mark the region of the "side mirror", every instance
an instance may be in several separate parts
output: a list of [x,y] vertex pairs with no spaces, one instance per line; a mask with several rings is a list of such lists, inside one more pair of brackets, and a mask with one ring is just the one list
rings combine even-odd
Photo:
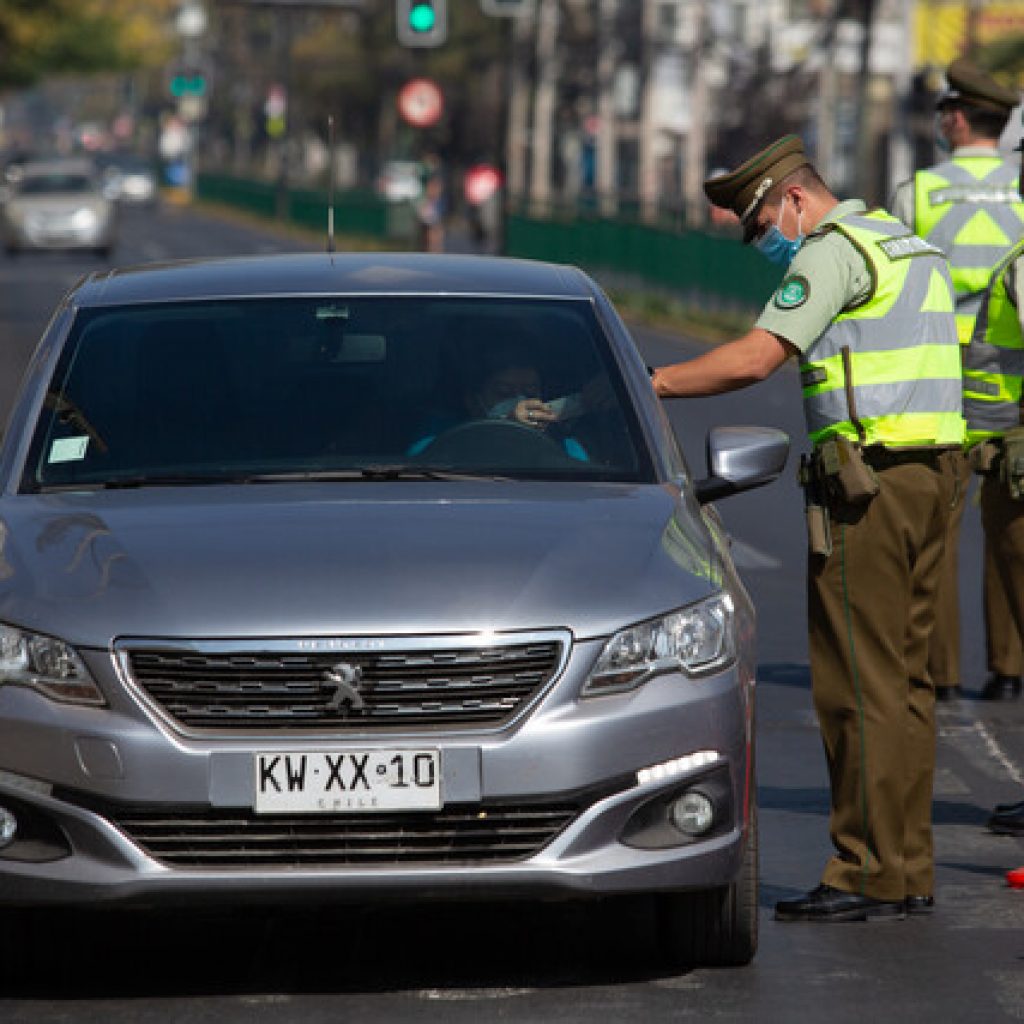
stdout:
[[714,427],[707,436],[707,460],[709,476],[694,483],[697,502],[702,504],[764,485],[776,479],[785,467],[790,445],[789,437],[783,432],[773,428],[750,426]]

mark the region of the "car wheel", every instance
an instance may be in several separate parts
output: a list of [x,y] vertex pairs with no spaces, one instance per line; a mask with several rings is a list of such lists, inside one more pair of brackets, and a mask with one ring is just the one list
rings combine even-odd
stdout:
[[740,870],[735,882],[726,887],[689,892],[671,893],[658,897],[657,920],[661,950],[670,966],[741,966],[749,963],[755,955],[758,941],[758,847],[757,810],[754,804],[751,809],[747,841]]

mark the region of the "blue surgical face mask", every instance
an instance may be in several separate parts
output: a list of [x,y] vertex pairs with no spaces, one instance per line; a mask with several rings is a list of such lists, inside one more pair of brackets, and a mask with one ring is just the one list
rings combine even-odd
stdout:
[[941,129],[942,112],[936,112],[934,119],[934,140],[937,148],[943,152],[951,152],[952,148],[951,144]]
[[781,230],[780,225],[785,206],[784,199],[776,224],[771,226],[754,244],[758,251],[770,261],[783,266],[788,266],[803,244],[805,236],[800,230],[803,215],[798,211],[797,237],[793,239],[787,238]]

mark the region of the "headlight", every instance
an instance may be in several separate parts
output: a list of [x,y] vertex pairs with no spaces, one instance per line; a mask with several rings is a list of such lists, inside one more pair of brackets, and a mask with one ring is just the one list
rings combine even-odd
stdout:
[[729,664],[734,655],[733,634],[733,601],[729,595],[723,593],[689,607],[619,632],[606,644],[583,690],[583,694],[590,696],[635,688],[656,674],[680,670],[691,676],[703,675]]
[[70,218],[71,226],[81,230],[87,230],[93,228],[97,225],[99,219],[97,213],[93,210],[89,208],[78,208]]
[[72,703],[102,705],[105,701],[82,660],[72,647],[59,639],[25,631],[0,623],[0,685],[19,685],[32,688],[55,700]]

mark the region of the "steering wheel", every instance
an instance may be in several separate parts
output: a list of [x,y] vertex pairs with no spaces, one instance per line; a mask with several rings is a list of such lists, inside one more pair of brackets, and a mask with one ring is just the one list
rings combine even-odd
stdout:
[[557,468],[573,465],[573,461],[563,450],[558,441],[537,428],[506,419],[476,419],[465,422],[443,432],[427,445],[420,454],[425,459],[456,463],[464,461],[478,465],[513,466],[519,468]]

